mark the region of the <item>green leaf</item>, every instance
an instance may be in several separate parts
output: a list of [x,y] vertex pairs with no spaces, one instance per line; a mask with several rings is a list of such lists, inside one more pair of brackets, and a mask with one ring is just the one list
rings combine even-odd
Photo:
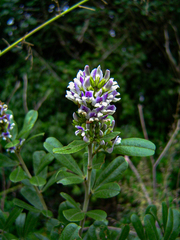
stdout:
[[72,209],[72,204],[71,204],[67,201],[63,201],[65,202],[61,202],[60,206],[59,204],[58,215],[58,219],[62,224],[66,225],[70,222],[64,217],[63,212],[63,211],[68,209]]
[[71,155],[55,154],[54,155],[53,149],[56,148],[62,147],[62,144],[56,139],[52,137],[48,138],[47,138],[45,143],[44,144],[45,149],[53,155],[62,165],[66,167],[73,172],[81,176],[83,176],[83,174],[77,163],[73,158]]
[[15,221],[18,216],[19,216],[23,209],[21,208],[15,207],[10,213],[10,214],[6,220],[6,222],[5,222],[3,230],[7,230],[12,224],[14,224]]
[[164,236],[164,240],[175,240],[179,233],[180,227],[180,214],[177,210],[169,208],[166,229]]
[[148,236],[149,240],[153,239],[154,240],[160,240],[160,238],[157,231],[155,224],[155,221],[153,216],[149,214],[147,214],[146,216],[145,214],[144,220],[144,224],[147,236]]
[[17,166],[19,163],[10,159],[10,158],[5,155],[1,153],[0,154],[0,167],[10,167]]
[[81,150],[90,144],[88,143],[87,143],[82,140],[74,140],[74,141],[67,145],[67,146],[59,148],[54,148],[53,151],[54,153],[61,154],[71,154],[77,152]]
[[[44,192],[45,191],[52,185],[58,181],[63,177],[59,175],[58,174],[59,170],[57,173],[53,174],[49,180],[48,181],[46,185],[45,185],[41,191]],[[63,171],[65,171],[67,169],[63,167],[62,170]]]
[[105,160],[105,154],[102,152],[100,152],[96,154],[93,159],[92,164],[92,168],[95,169],[100,169]]
[[0,210],[0,229],[2,230],[4,226],[5,222],[6,221],[3,213],[1,209]]
[[14,199],[13,200],[14,205],[15,205],[24,209],[34,212],[38,213],[42,211],[28,204],[23,201],[16,198]]
[[49,218],[53,217],[53,213],[49,210],[42,210],[41,212],[44,216]]
[[128,165],[128,164],[123,157],[120,156],[116,158],[103,170],[102,171],[97,179],[94,187],[95,189],[99,186],[106,183],[110,182],[119,181],[121,178],[121,174],[127,169]]
[[87,216],[91,218],[96,220],[101,221],[105,220],[107,216],[106,212],[102,210],[90,210],[92,211],[88,211],[86,214]]
[[10,233],[3,233],[2,238],[2,240],[19,240],[17,237]]
[[[123,228],[119,237],[118,240],[126,240],[129,234],[130,229],[129,225],[125,225]],[[145,239],[146,238],[142,239],[145,240]]]
[[45,155],[41,160],[41,162],[37,168],[35,175],[36,174],[37,175],[47,166],[53,161],[54,157],[53,158],[52,154],[49,153]]
[[31,231],[32,233],[37,223],[39,215],[39,213],[32,212],[28,212],[26,221],[24,229],[24,234],[25,238]]
[[10,142],[5,145],[5,148],[10,148],[15,146],[19,144],[20,141],[16,139]]
[[79,205],[81,205],[79,203],[75,202],[73,198],[69,195],[63,192],[61,192],[60,195],[65,199],[74,207],[79,210],[81,210]]
[[114,182],[110,182],[112,183],[107,183],[102,185],[94,190],[92,190],[92,193],[94,197],[101,198],[108,198],[113,197],[119,194],[120,190],[120,186],[116,183]]
[[22,138],[22,139],[24,138],[26,139],[34,125],[38,117],[38,112],[34,110],[30,110],[26,115],[24,121],[23,127],[19,134],[17,138],[19,139]]
[[27,178],[26,174],[25,173],[19,165],[14,171],[13,169],[13,173],[12,171],[9,177],[12,182],[17,182],[21,181],[26,178]]
[[59,171],[58,175],[61,175],[62,177],[63,178],[56,183],[60,183],[64,185],[77,184],[82,183],[84,180],[84,178],[73,173],[68,172],[64,171]]
[[114,132],[113,132],[106,135],[101,138],[106,142],[109,142],[110,141],[120,134],[120,132],[116,132],[118,131]]
[[40,187],[46,184],[46,180],[43,178],[39,176],[35,176],[30,179],[30,183],[35,186],[39,186]]
[[44,136],[45,133],[38,133],[40,134],[36,134],[26,140],[26,143],[35,138],[40,136]]
[[38,209],[43,210],[43,207],[41,202],[34,188],[35,187],[30,187],[30,186],[28,187],[26,186],[21,189],[21,193],[26,200]]
[[166,227],[168,215],[168,208],[166,203],[164,202],[162,202],[162,218],[163,222],[164,232],[166,231]]
[[82,210],[76,208],[75,210],[74,208],[72,209],[64,210],[63,213],[65,217],[68,221],[80,221],[84,219],[85,215],[85,213],[81,211]]
[[123,139],[120,144],[114,147],[114,151],[113,152],[117,154],[132,156],[137,156],[141,157],[146,156],[150,156],[154,154],[155,152],[155,148],[156,148],[154,144],[148,140],[139,138],[126,138],[128,139]]
[[138,236],[141,240],[145,240],[146,238],[145,239],[144,229],[142,224],[139,218],[136,214],[132,214],[131,219],[132,224]]
[[74,223],[71,223],[67,225],[63,231],[59,239],[60,240],[74,240],[78,238],[79,238],[79,229],[82,228]]
[[16,219],[15,223],[17,232],[19,237],[24,237],[24,229],[26,217],[26,213],[21,213]]

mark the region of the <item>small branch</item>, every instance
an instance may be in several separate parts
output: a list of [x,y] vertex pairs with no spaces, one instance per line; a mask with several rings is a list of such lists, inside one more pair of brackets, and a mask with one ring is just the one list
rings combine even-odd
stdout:
[[[177,123],[177,126],[174,132],[168,142],[160,155],[156,161],[153,166],[153,183],[154,195],[156,191],[156,169],[161,160],[165,155],[169,148],[172,144],[173,141],[178,133],[180,129],[180,118]],[[155,194],[154,197],[155,199]]]
[[22,188],[23,186],[23,184],[18,184],[18,185],[11,188],[9,188],[1,192],[0,191],[0,196],[3,196],[4,193],[6,195],[12,192],[16,192],[15,191]]
[[17,81],[13,90],[10,95],[10,96],[6,102],[7,105],[9,105],[9,103],[17,90],[20,88],[21,84],[21,82],[19,81]]
[[[148,141],[148,134],[146,128],[144,117],[143,110],[143,106],[140,104],[138,104],[138,108],[140,119],[141,125],[143,132],[143,134],[146,140],[147,139]],[[151,161],[152,165],[153,165],[155,161],[153,157],[154,156],[150,156]]]
[[28,112],[27,99],[27,92],[28,80],[27,75],[28,74],[24,73],[22,78],[23,78],[24,85],[23,88],[23,103],[24,109],[26,113]]
[[34,108],[34,110],[38,110],[41,106],[47,99],[52,92],[52,90],[50,89],[48,90],[47,90],[45,94],[36,105]]
[[169,36],[167,28],[167,27],[166,25],[164,29],[165,45],[165,50],[169,60],[174,68],[178,74],[179,76],[180,74],[180,69],[177,64],[176,61],[172,55],[171,50],[170,52],[169,41]]
[[84,0],[76,4],[70,8],[54,17],[44,23],[33,30],[31,31],[23,37],[18,40],[6,48],[2,51],[0,52],[0,56],[4,55],[7,52],[13,48],[17,46],[17,44],[18,44],[35,33],[51,23],[56,20],[73,10],[81,5],[88,1],[89,0]]
[[148,203],[148,204],[152,204],[152,202],[147,191],[145,186],[141,178],[141,177],[136,168],[133,164],[128,156],[125,156],[125,159],[128,163],[131,169],[134,173],[135,174],[137,179],[140,184],[142,190]]

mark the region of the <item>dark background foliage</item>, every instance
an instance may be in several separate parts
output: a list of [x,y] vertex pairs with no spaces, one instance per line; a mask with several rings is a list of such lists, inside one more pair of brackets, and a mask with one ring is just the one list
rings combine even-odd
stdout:
[[[155,143],[157,147],[155,158],[157,158],[166,144],[175,128],[179,113],[180,102],[179,93],[180,72],[178,63],[180,45],[177,40],[179,32],[175,30],[180,28],[180,7],[179,0],[168,1],[160,0],[145,1],[135,0],[121,0],[107,1],[107,5],[99,1],[89,1],[85,5],[94,9],[95,11],[79,8],[62,17],[35,34],[1,57],[0,74],[0,100],[9,103],[9,109],[13,110],[15,119],[20,127],[27,109],[38,109],[39,119],[36,125],[35,132],[45,132],[45,138],[32,141],[32,145],[24,147],[23,152],[27,164],[31,167],[32,151],[41,150],[43,141],[46,137],[53,136],[60,140],[64,145],[75,139],[74,128],[71,124],[72,120],[72,114],[77,108],[74,104],[65,98],[65,93],[69,82],[75,77],[78,70],[83,68],[87,63],[92,69],[100,64],[103,71],[110,68],[111,76],[120,84],[121,101],[116,104],[117,110],[115,116],[117,129],[121,131],[122,138],[129,137],[143,137],[137,105],[142,104],[149,139]],[[0,26],[1,30],[0,43],[1,50],[31,30],[52,17],[76,3],[78,1],[59,1],[60,10],[54,1],[48,0],[39,1],[35,0],[26,1],[22,0],[0,0]],[[159,199],[166,199],[171,204],[178,206],[180,165],[179,156],[180,151],[178,143],[179,135],[173,144],[168,153],[163,159],[158,170],[158,179]],[[126,222],[132,209],[138,206],[140,212],[142,204],[146,204],[134,174],[129,168],[122,180],[122,193],[111,202],[102,201],[102,204],[111,215],[110,217]],[[150,159],[134,158],[133,161],[150,190],[152,183]],[[59,199],[59,185],[48,193],[48,198]],[[168,54],[166,45],[167,41],[164,34],[165,29],[168,33],[170,53],[173,57],[174,63]],[[163,181],[165,175],[167,176],[166,185],[168,196],[163,191],[164,186]],[[81,189],[73,188],[74,195],[81,196]],[[27,91],[27,107],[25,100]],[[81,159],[81,153],[76,157]],[[58,203],[54,203],[56,209]],[[99,204],[95,201],[94,206]],[[28,81],[27,90],[26,85]]]

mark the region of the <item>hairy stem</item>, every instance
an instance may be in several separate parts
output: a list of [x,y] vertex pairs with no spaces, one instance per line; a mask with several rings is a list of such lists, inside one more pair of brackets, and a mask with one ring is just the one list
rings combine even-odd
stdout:
[[[21,165],[29,178],[32,178],[32,176],[27,167],[19,152],[16,152],[16,156],[17,156]],[[33,186],[42,204],[44,210],[48,210],[47,206],[41,193],[37,186]]]
[[[83,207],[83,212],[86,213],[88,209],[90,195],[91,193],[91,181],[92,165],[92,158],[93,160],[92,151],[92,143],[90,143],[88,147],[88,164],[87,177],[85,181],[85,195]],[[81,227],[80,232],[80,236],[82,233],[85,221],[85,217],[81,222],[80,225]]]

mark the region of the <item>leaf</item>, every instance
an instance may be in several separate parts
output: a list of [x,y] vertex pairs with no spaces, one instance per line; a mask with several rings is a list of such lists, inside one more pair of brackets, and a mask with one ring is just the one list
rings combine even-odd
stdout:
[[101,221],[105,220],[107,216],[106,212],[102,210],[90,210],[92,211],[88,211],[86,214],[87,216],[91,218],[96,220]]
[[64,171],[60,171],[59,174],[62,175],[62,179],[57,182],[58,183],[60,183],[64,185],[77,184],[82,183],[84,180],[85,179],[73,173],[68,172]]
[[39,176],[35,176],[30,179],[30,183],[35,186],[39,186],[40,187],[46,184],[46,180],[43,178]]
[[177,238],[175,237],[177,237],[179,233],[180,223],[180,214],[177,210],[169,208],[166,229],[164,236],[164,240],[173,240]]
[[101,152],[100,152],[96,154],[93,159],[92,164],[92,168],[95,169],[100,169],[105,160],[105,154]]
[[145,240],[146,239],[145,236],[144,229],[142,224],[139,218],[136,214],[132,214],[131,219],[131,221],[136,232],[138,236],[141,240]]
[[30,205],[23,201],[16,198],[14,199],[13,200],[14,205],[15,205],[24,209],[34,212],[38,213],[42,210],[40,210]]
[[5,148],[10,148],[15,146],[19,144],[20,141],[16,139],[10,142],[5,145]]
[[14,171],[13,169],[13,173],[12,171],[9,177],[12,182],[17,182],[21,181],[26,178],[27,178],[26,174],[25,173],[19,165]]
[[147,214],[146,216],[145,214],[144,220],[144,224],[147,236],[148,236],[149,240],[153,239],[154,240],[160,240],[155,224],[155,221],[153,216],[149,214]]
[[35,138],[40,136],[44,136],[45,133],[40,133],[36,134],[26,140],[26,143]]
[[63,212],[63,211],[68,209],[72,209],[72,205],[68,203],[70,202],[67,201],[63,201],[65,202],[61,202],[60,206],[59,204],[58,215],[58,219],[62,224],[66,225],[70,222],[64,217]]
[[113,197],[119,194],[120,190],[120,186],[116,183],[114,182],[110,182],[112,183],[107,183],[102,185],[94,190],[92,190],[92,193],[94,197],[101,198],[108,198]]
[[61,192],[60,195],[65,199],[74,207],[77,209],[81,210],[79,204],[80,203],[75,202],[73,198],[69,195],[63,192]]
[[150,141],[145,139],[137,138],[126,138],[128,139],[123,139],[119,145],[115,146],[113,152],[117,154],[132,156],[137,156],[141,157],[150,156],[154,154],[155,152],[155,148],[156,148],[154,144]]
[[10,158],[5,155],[1,153],[0,154],[0,167],[11,167],[19,165],[19,163],[10,159]]
[[68,221],[80,221],[84,219],[85,215],[85,213],[81,211],[82,210],[76,208],[75,210],[74,208],[72,209],[64,210],[63,213],[65,217]]
[[[59,171],[58,172],[52,175],[50,179],[49,179],[47,183],[43,188],[41,191],[44,192],[45,191],[52,185],[58,181],[63,177],[57,174]],[[62,170],[63,171],[65,171],[67,169],[63,167]]]
[[74,223],[71,223],[67,225],[63,231],[59,239],[60,240],[74,240],[78,238],[79,238],[79,229],[82,228]]
[[82,140],[74,140],[74,141],[67,145],[67,146],[59,148],[54,148],[53,151],[54,153],[61,154],[71,154],[77,152],[81,150],[90,144],[88,143],[87,143]]
[[19,240],[17,237],[10,233],[3,233],[2,238],[2,240]]
[[120,134],[120,132],[116,132],[118,131],[114,132],[113,132],[106,135],[101,138],[106,142],[109,142],[110,141]]
[[45,143],[44,144],[45,149],[53,155],[58,161],[59,162],[73,172],[81,176],[83,176],[83,174],[77,163],[73,158],[71,155],[57,154],[56,155],[53,151],[54,148],[57,148],[62,147],[62,144],[56,139],[52,137],[48,138],[47,138]]
[[26,200],[38,209],[43,210],[43,207],[41,202],[34,188],[35,187],[30,187],[30,186],[28,187],[26,186],[21,189],[21,193]]
[[41,162],[37,168],[35,175],[36,174],[37,175],[47,166],[53,161],[54,157],[53,158],[52,154],[49,153],[45,155],[41,160]]
[[168,215],[168,208],[166,203],[164,202],[162,202],[162,218],[163,222],[164,232],[166,231],[166,227]]
[[24,234],[25,238],[31,231],[32,233],[34,229],[38,220],[39,214],[39,213],[32,212],[28,212],[26,221],[24,229]]
[[49,210],[42,210],[41,213],[46,217],[51,218],[53,215],[53,213]]
[[24,237],[24,228],[26,217],[26,213],[21,213],[16,219],[15,223],[17,232],[19,237]]
[[5,222],[3,230],[7,230],[15,221],[18,216],[19,216],[23,209],[21,208],[15,207],[10,213],[10,214],[6,220],[6,222]]
[[23,127],[19,134],[17,138],[20,139],[20,138],[24,139],[24,138],[26,139],[34,125],[38,117],[38,112],[34,110],[30,110],[26,115],[24,121]]
[[94,187],[95,189],[99,186],[105,183],[111,182],[118,181],[121,179],[121,174],[127,169],[128,165],[128,164],[123,157],[120,156],[116,158],[103,170],[102,171],[97,179]]
[[[129,225],[125,225],[123,228],[119,237],[118,240],[126,240],[129,234],[130,229]],[[143,239],[145,240],[145,238]]]
[[4,226],[5,222],[6,221],[3,213],[1,209],[0,210],[0,229],[2,230]]

